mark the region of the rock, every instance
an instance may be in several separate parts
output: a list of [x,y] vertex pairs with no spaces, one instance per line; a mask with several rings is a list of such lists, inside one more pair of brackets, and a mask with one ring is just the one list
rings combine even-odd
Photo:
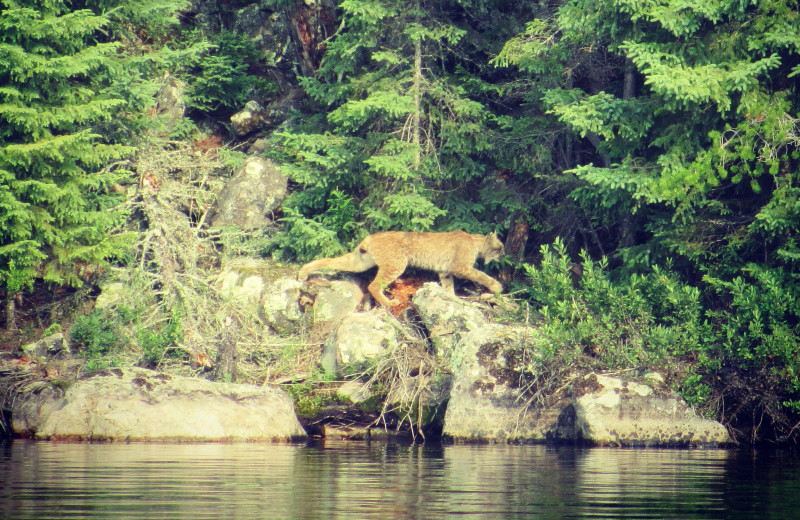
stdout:
[[259,157],[249,157],[242,166],[237,169],[232,178],[221,191],[214,214],[211,220],[211,225],[215,227],[233,226],[246,230],[253,230],[264,226],[271,221],[267,215],[279,207],[288,192],[288,180],[273,162],[265,158]]
[[255,307],[271,328],[279,332],[286,332],[303,319],[299,300],[303,284],[295,279],[295,269],[270,262],[266,260],[247,257],[238,257],[227,261],[215,279],[214,284],[222,297]]
[[[252,100],[246,103],[245,108],[230,117],[233,130],[240,136],[244,136],[259,130],[263,130],[276,127],[288,119],[293,111],[301,108],[303,91],[293,87],[276,99],[272,100],[265,109],[257,102]],[[259,147],[255,147],[250,153],[258,153]],[[266,150],[265,142],[258,145]]]
[[374,395],[368,385],[366,385],[363,381],[357,380],[352,380],[341,385],[337,390],[337,394],[348,398],[352,403],[357,404],[363,403],[373,397]]
[[244,109],[232,115],[230,119],[233,128],[237,135],[242,136],[246,135],[263,126],[264,122],[264,118],[262,115],[263,108],[255,101],[249,101],[246,105]]
[[325,439],[354,440],[360,441],[370,438],[370,431],[367,427],[359,426],[343,425],[330,423],[323,425],[321,434]]
[[457,347],[453,359],[456,364],[449,402],[445,413],[443,435],[459,441],[520,442],[542,442],[548,439],[574,440],[574,428],[568,415],[563,412],[572,402],[564,390],[548,397],[548,402],[544,406],[539,402],[530,402],[520,385],[521,358],[516,355],[515,345],[527,344],[529,348],[538,341],[543,341],[534,327],[515,327],[493,324],[478,328],[466,334]]
[[393,319],[382,308],[367,312],[350,314],[343,319],[340,324],[328,338],[324,347],[323,358],[321,362],[326,374],[332,375],[337,374],[342,366],[355,363],[359,363],[380,357],[391,351],[399,342],[397,329]]
[[63,357],[69,353],[69,346],[63,334],[64,333],[56,333],[37,341],[23,346],[22,349],[25,354],[36,360],[44,360],[59,357]]
[[[267,63],[272,62],[271,72],[282,89],[288,85],[296,82],[295,70],[296,66],[301,60],[299,48],[293,37],[293,25],[288,14],[285,9],[274,10],[270,8],[263,2],[257,2],[244,6],[235,12],[231,31],[239,35],[244,36],[257,43],[264,53]],[[219,33],[219,28],[212,29],[214,33]]]
[[220,11],[221,3],[214,0],[192,0],[188,8],[188,12],[194,17],[194,22],[198,28],[202,30],[203,34],[215,33],[219,33],[222,28],[223,12]]
[[699,417],[678,395],[663,383],[663,378],[651,375],[645,379],[649,384],[598,374],[591,373],[585,376],[572,390],[577,432],[580,438],[592,444],[601,445],[646,446],[713,446],[725,443],[728,439],[727,431],[720,423]]
[[265,320],[272,329],[281,332],[287,331],[302,320],[303,316],[299,302],[300,295],[303,284],[292,277],[284,277],[276,280],[265,289],[262,306],[262,310]]
[[569,425],[563,427],[558,424],[563,410],[571,402],[565,392],[551,398],[551,403],[544,407],[528,403],[519,384],[521,367],[514,349],[515,345],[542,341],[537,330],[530,327],[514,327],[491,323],[478,304],[466,301],[451,294],[436,283],[426,283],[415,295],[412,301],[440,358],[448,362],[454,375],[444,420],[443,435],[459,441],[523,442],[542,441],[558,432],[561,437],[569,437]]
[[270,147],[269,141],[263,138],[262,139],[258,139],[253,142],[248,149],[248,155],[260,155],[266,152]]
[[262,260],[246,257],[232,258],[224,264],[214,283],[222,297],[244,303],[258,303],[261,299],[265,289],[269,268],[269,264]]
[[315,295],[314,302],[312,309],[314,323],[337,323],[347,316],[359,310],[362,306],[365,294],[357,283],[349,280],[324,280],[319,283],[308,284],[309,292]]
[[417,312],[428,331],[429,338],[434,346],[437,354],[442,358],[451,362],[454,354],[461,354],[456,347],[463,339],[465,335],[471,331],[487,325],[489,321],[482,311],[478,304],[465,301],[451,294],[437,283],[431,282],[424,284],[416,293],[411,300]]
[[178,122],[184,117],[186,110],[186,104],[184,100],[184,95],[187,87],[186,83],[170,75],[165,74],[164,79],[164,84],[156,99],[155,115],[162,116],[168,129],[172,130]]
[[93,308],[102,309],[112,308],[124,302],[130,291],[130,274],[121,268],[109,268],[104,276],[100,280],[98,286],[100,293],[95,300]]
[[38,394],[30,394],[15,401],[12,410],[12,426],[15,433],[40,439],[62,440],[171,441],[286,441],[304,438],[306,434],[296,417],[291,399],[282,389],[227,383],[215,383],[202,379],[168,375],[140,368],[115,369],[78,381],[62,393],[51,388]]
[[721,424],[698,417],[667,385],[659,374],[649,373],[642,378],[643,383],[621,380],[593,374],[574,387],[571,394],[564,387],[534,401],[524,382],[536,368],[535,360],[530,357],[551,350],[547,340],[536,327],[503,325],[489,322],[478,305],[453,297],[437,284],[427,283],[414,296],[413,303],[440,357],[449,362],[454,377],[444,420],[443,434],[455,440],[501,442],[581,441],[601,445],[679,446],[686,445],[713,445],[727,442],[727,433]]
[[112,307],[121,301],[126,292],[126,285],[122,282],[115,281],[101,285],[101,292],[95,300],[95,308],[100,309]]

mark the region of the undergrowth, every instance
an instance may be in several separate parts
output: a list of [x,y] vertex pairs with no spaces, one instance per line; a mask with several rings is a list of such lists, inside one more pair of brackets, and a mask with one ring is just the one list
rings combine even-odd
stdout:
[[[521,290],[539,315],[538,327],[546,341],[507,346],[529,361],[522,374],[532,390],[553,374],[568,374],[570,369],[660,371],[687,402],[709,416],[722,418],[734,436],[753,441],[764,435],[777,439],[786,438],[800,425],[800,359],[797,355],[796,325],[800,319],[800,301],[791,275],[778,270],[750,266],[742,275],[726,280],[706,276],[702,287],[689,285],[667,269],[655,266],[643,274],[632,274],[622,279],[613,278],[604,259],[594,261],[582,252],[581,259],[582,275],[576,280],[575,267],[562,242],[557,241],[551,246],[542,246],[540,266],[525,265],[527,282]],[[728,306],[716,307],[714,295],[731,302]]]
[[228,375],[229,380],[259,383],[311,366],[318,355],[315,349],[304,348],[304,337],[283,337],[271,331],[251,302],[239,301],[220,291],[218,280],[212,275],[231,255],[254,254],[261,246],[265,231],[239,232],[209,228],[208,220],[216,195],[240,161],[216,148],[193,154],[193,141],[179,141],[151,136],[141,147],[135,163],[140,185],[128,199],[129,226],[139,229],[137,241],[116,268],[109,270],[106,285],[116,281],[122,286],[102,308],[78,318],[70,333],[79,353],[87,358],[87,369],[94,370],[121,364],[133,364],[186,375],[205,374],[214,364],[218,347],[230,338],[229,330],[234,330],[238,356],[237,373]]

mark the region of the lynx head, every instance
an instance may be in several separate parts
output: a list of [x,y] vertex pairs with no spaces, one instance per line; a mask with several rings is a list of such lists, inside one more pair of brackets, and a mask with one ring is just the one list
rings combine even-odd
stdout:
[[496,232],[494,232],[486,237],[483,247],[482,256],[486,263],[499,260],[505,255],[504,246],[497,236]]

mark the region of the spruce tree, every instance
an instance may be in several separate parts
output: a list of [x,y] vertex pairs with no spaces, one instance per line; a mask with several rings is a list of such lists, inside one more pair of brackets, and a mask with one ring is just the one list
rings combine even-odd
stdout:
[[484,101],[493,95],[480,74],[485,63],[474,59],[473,53],[485,61],[492,38],[483,34],[475,13],[486,15],[490,2],[441,2],[381,0],[355,0],[341,3],[342,19],[339,31],[327,40],[326,54],[315,76],[302,79],[306,92],[318,103],[317,114],[310,115],[303,124],[282,135],[289,165],[284,169],[307,188],[284,204],[288,232],[281,244],[298,257],[335,253],[340,242],[350,246],[361,232],[391,229],[420,230],[457,227],[475,232],[490,232],[504,216],[497,208],[502,198],[487,166],[494,151],[492,140],[492,114]]
[[[677,254],[697,271],[736,271],[747,262],[773,255],[789,240],[788,252],[782,259],[793,263],[797,252],[791,236],[800,230],[797,209],[782,200],[797,184],[795,148],[798,134],[798,99],[795,79],[800,55],[800,19],[797,1],[648,2],[567,0],[549,16],[530,21],[528,31],[510,41],[501,55],[501,63],[512,63],[531,73],[530,82],[538,86],[539,100],[567,133],[574,136],[572,148],[585,150],[569,168],[584,183],[571,194],[585,210],[604,225],[623,227],[625,214],[636,213],[639,219],[639,244],[626,241],[623,229],[606,242],[607,251],[616,249],[629,266],[640,266]],[[555,63],[561,70],[561,80],[554,84],[547,72]]]
[[6,296],[6,328],[15,327],[15,299],[38,278],[52,283],[79,286],[82,282],[77,270],[80,265],[102,263],[119,250],[121,243],[114,234],[122,216],[116,205],[120,201],[109,188],[125,173],[114,165],[131,152],[130,148],[107,142],[92,130],[92,125],[111,118],[123,104],[122,100],[101,96],[98,92],[117,47],[115,43],[101,41],[108,19],[89,10],[72,10],[71,4],[58,0],[2,0],[0,18],[0,287]]
[[[676,322],[682,295],[694,293],[701,297],[684,348],[670,347],[677,359],[691,367],[676,385],[693,404],[722,404],[733,431],[750,420],[754,440],[761,425],[778,436],[793,436],[800,411],[800,380],[799,375],[800,269],[800,96],[795,79],[800,72],[800,12],[797,0],[645,1],[565,0],[550,14],[531,21],[526,32],[509,41],[498,62],[515,64],[529,74],[530,87],[566,136],[572,133],[575,163],[565,171],[580,183],[569,195],[601,228],[613,230],[601,242],[607,252],[616,254],[615,285],[638,288],[637,272],[663,273],[656,264],[667,265],[689,282],[680,292],[669,288],[668,277],[659,275],[659,288],[651,292],[661,300],[653,318],[666,326]],[[545,72],[554,66],[563,70],[559,80],[542,89],[542,81],[556,78]],[[637,232],[626,240],[625,230]]]

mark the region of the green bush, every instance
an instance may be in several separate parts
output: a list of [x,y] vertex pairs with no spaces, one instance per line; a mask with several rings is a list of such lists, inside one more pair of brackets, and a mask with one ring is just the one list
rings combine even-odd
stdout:
[[247,38],[227,31],[211,36],[211,43],[215,46],[214,50],[204,55],[199,61],[191,76],[191,86],[187,94],[189,107],[206,112],[212,112],[220,110],[240,110],[254,91],[258,91],[258,97],[267,97],[277,92],[277,87],[273,82],[251,74],[250,69],[265,58],[255,42]]
[[116,317],[112,312],[102,309],[94,309],[90,314],[78,317],[75,321],[70,331],[70,336],[72,343],[78,350],[78,354],[87,359],[87,367],[91,370],[99,369],[114,364],[114,356],[125,343]]
[[138,332],[138,337],[139,345],[142,351],[142,359],[140,363],[149,367],[156,367],[163,361],[166,356],[178,357],[184,354],[172,348],[175,344],[183,339],[183,334],[181,326],[183,314],[178,308],[173,307],[170,318],[167,322],[156,328],[141,328]]
[[[797,275],[778,269],[749,265],[741,274],[728,281],[708,276],[703,279],[726,305],[708,312],[715,340],[712,355],[700,361],[709,374],[726,378],[743,393],[746,399],[756,401],[756,407],[764,408],[772,419],[781,422],[789,420],[781,417],[785,411],[800,411],[800,342],[798,342],[797,325],[800,321],[800,292],[797,281]],[[784,409],[775,409],[772,403],[780,403]]]
[[542,329],[557,351],[576,360],[579,355],[587,356],[605,368],[653,368],[673,354],[695,349],[702,328],[699,291],[684,285],[673,276],[657,268],[647,275],[632,275],[626,280],[612,281],[605,258],[595,263],[585,252],[581,254],[582,273],[579,278],[562,242],[557,240],[553,246],[543,246],[540,267],[524,265],[529,284],[525,288],[528,297],[538,309],[542,318]]
[[[554,245],[542,247],[542,261],[538,267],[524,265],[529,282],[524,291],[541,315],[540,331],[557,354],[551,362],[541,356],[541,367],[531,366],[531,378],[537,370],[553,373],[552,363],[604,370],[624,368],[666,370],[671,376],[671,382],[688,403],[731,424],[750,421],[757,417],[776,432],[788,432],[798,419],[792,415],[800,412],[800,351],[796,327],[800,320],[800,293],[796,276],[781,269],[750,265],[731,280],[705,275],[702,287],[690,286],[669,270],[654,266],[649,272],[615,280],[609,273],[605,261],[594,262],[583,252],[581,257],[582,275],[577,282],[563,242],[557,241]],[[540,345],[522,345],[516,347],[529,360],[542,353]]]

